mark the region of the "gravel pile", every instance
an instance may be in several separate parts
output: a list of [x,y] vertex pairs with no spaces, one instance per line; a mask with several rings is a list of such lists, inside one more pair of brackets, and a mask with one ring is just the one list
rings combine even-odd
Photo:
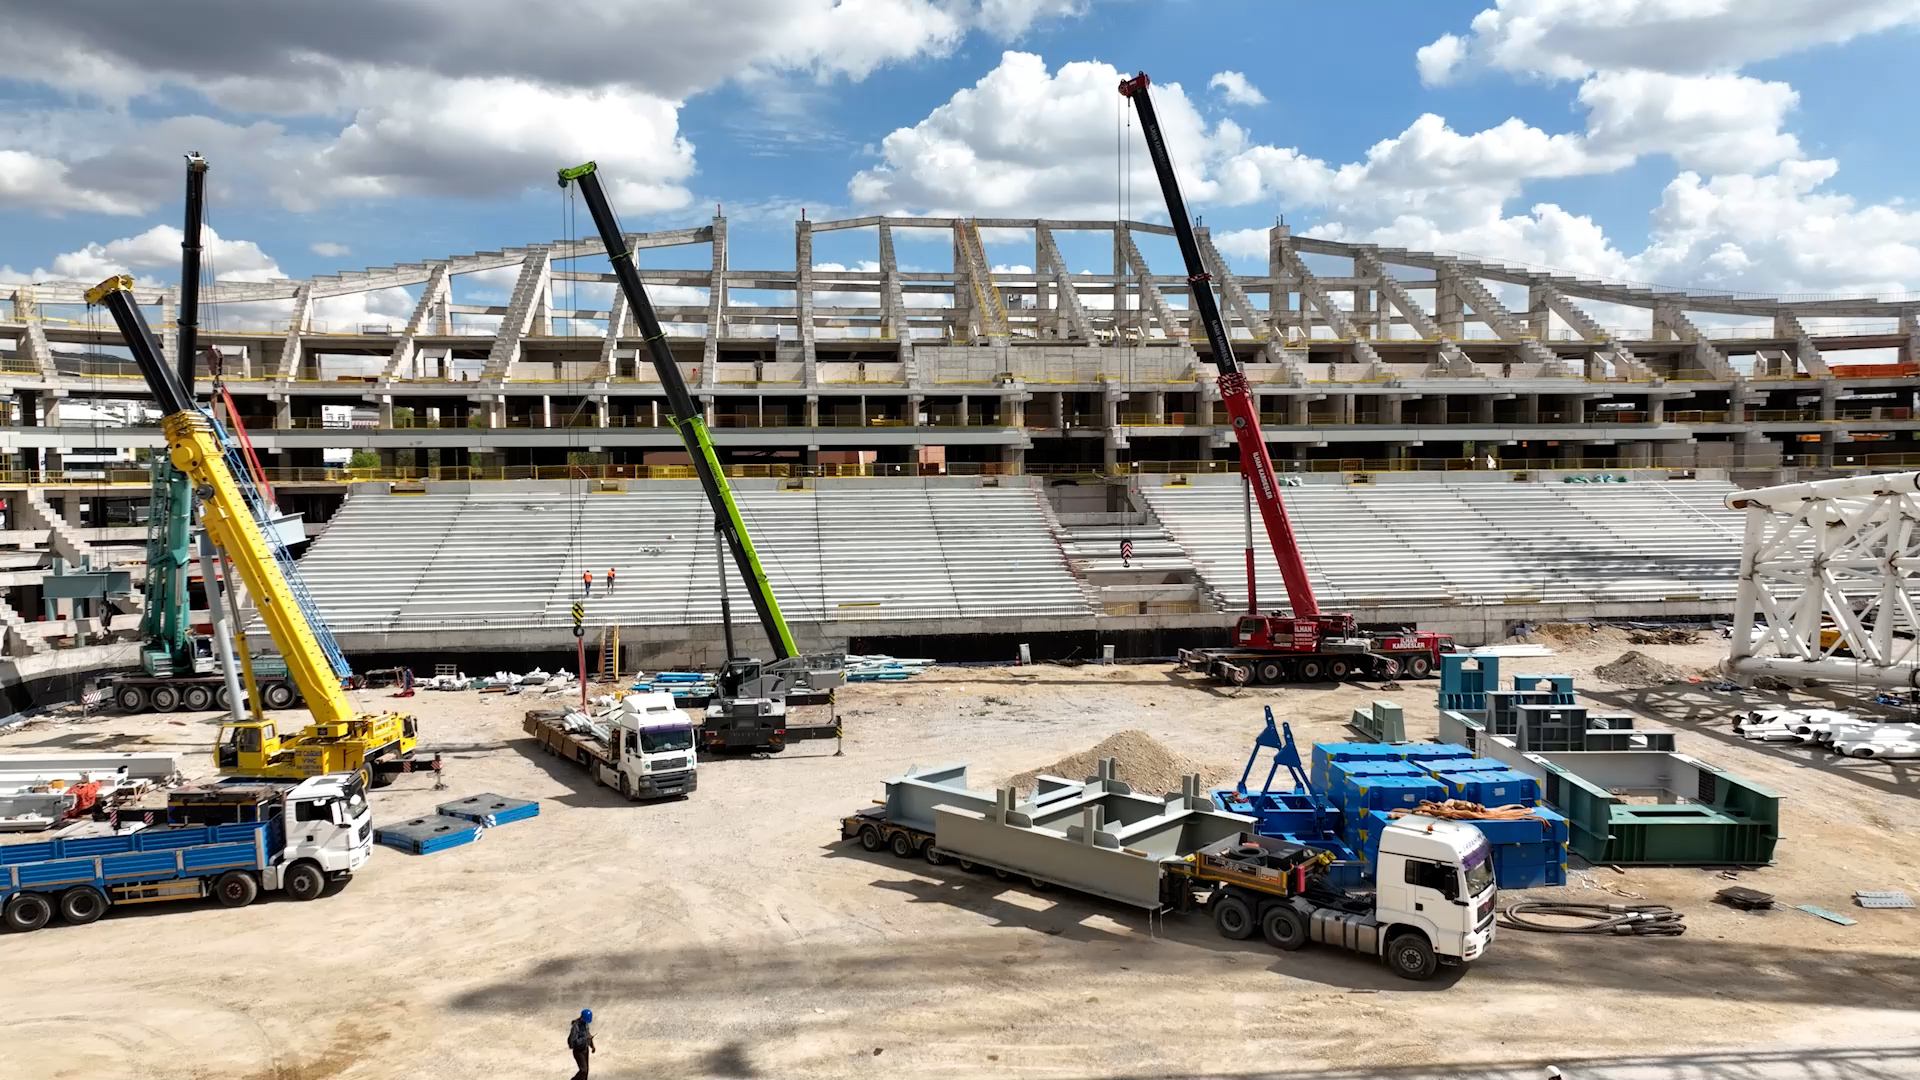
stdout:
[[1623,687],[1638,688],[1688,682],[1690,677],[1682,669],[1656,660],[1638,651],[1628,651],[1609,663],[1595,668],[1594,674],[1603,680]]
[[1217,780],[1217,769],[1171,750],[1142,730],[1128,729],[1109,737],[1087,750],[1070,755],[1052,763],[1011,777],[1006,783],[1024,791],[1030,791],[1038,774],[1049,774],[1077,781],[1094,776],[1100,759],[1115,758],[1117,776],[1137,792],[1156,795],[1180,791],[1182,778],[1193,773],[1202,773],[1203,783]]

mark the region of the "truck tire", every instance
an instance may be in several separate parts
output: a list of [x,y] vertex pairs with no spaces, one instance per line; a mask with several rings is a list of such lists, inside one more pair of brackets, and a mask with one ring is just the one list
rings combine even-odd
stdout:
[[304,901],[315,899],[323,892],[326,884],[325,876],[318,866],[310,862],[303,861],[293,865],[288,871],[282,887],[294,899]]
[[224,683],[215,690],[215,708],[222,711],[228,710],[232,703],[232,696]]
[[1307,660],[1300,664],[1298,671],[1301,680],[1307,682],[1318,682],[1321,678],[1323,669],[1321,663],[1316,660]]
[[104,915],[109,905],[105,896],[92,886],[81,885],[70,888],[61,894],[59,901],[59,911],[64,922],[74,925],[84,925],[97,920]]
[[1247,904],[1237,896],[1224,895],[1213,902],[1213,918],[1218,932],[1222,937],[1232,940],[1244,940],[1251,936],[1255,928],[1255,921]]
[[1055,887],[1054,883],[1029,874],[1029,883],[1033,890],[1037,892],[1046,892],[1050,891]]
[[39,929],[49,922],[53,914],[53,906],[44,895],[36,893],[20,893],[7,903],[4,912],[4,923],[7,929],[17,932],[28,932]]
[[196,712],[207,711],[213,706],[214,692],[212,687],[201,684],[195,684],[184,688],[182,692],[182,703],[185,710]]
[[115,690],[115,702],[122,712],[133,714],[145,711],[148,705],[148,695],[143,687],[136,685],[124,685]]
[[238,870],[230,870],[217,877],[213,887],[213,894],[222,907],[237,908],[248,906],[257,898],[259,887],[257,879],[249,872]]
[[945,865],[949,860],[947,856],[939,850],[934,842],[930,840],[921,849],[922,855],[930,865],[939,866]]
[[979,872],[981,868],[975,863],[964,858],[955,859],[956,864],[963,872],[972,873]]
[[293,690],[286,682],[268,682],[261,690],[265,706],[272,709],[282,709],[290,707],[293,703],[295,695]]
[[1423,981],[1432,977],[1438,968],[1438,958],[1427,939],[1418,932],[1403,932],[1387,942],[1386,958],[1393,971],[1403,978],[1416,981]]
[[1308,930],[1305,919],[1289,904],[1282,903],[1271,906],[1262,916],[1261,927],[1263,935],[1271,945],[1284,951],[1294,951],[1304,946],[1308,939]]
[[1286,666],[1280,660],[1261,660],[1255,666],[1255,680],[1262,685],[1276,685],[1286,680]]
[[1330,678],[1337,682],[1345,680],[1351,672],[1351,667],[1347,661],[1338,659],[1329,662],[1327,670]]
[[872,825],[862,827],[859,837],[863,849],[871,853],[877,853],[886,845],[878,828]]
[[150,695],[150,700],[153,710],[159,712],[168,712],[175,711],[179,706],[180,698],[178,689],[172,686],[164,685],[159,685],[152,688]]
[[1409,658],[1406,663],[1406,670],[1411,678],[1427,678],[1432,672],[1432,661],[1425,655],[1416,655]]
[[913,837],[903,830],[894,832],[890,842],[892,853],[897,857],[903,859],[911,859],[917,854],[916,845]]
[[619,792],[623,799],[631,801],[633,798],[631,780],[624,772],[619,776],[618,788]]

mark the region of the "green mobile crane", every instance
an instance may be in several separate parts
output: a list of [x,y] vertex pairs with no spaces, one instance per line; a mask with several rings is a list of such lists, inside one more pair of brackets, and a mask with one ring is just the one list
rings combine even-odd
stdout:
[[788,726],[785,715],[789,697],[799,693],[828,694],[843,681],[844,654],[800,655],[732,493],[706,423],[669,348],[665,334],[639,275],[636,260],[601,184],[595,163],[590,162],[558,172],[561,187],[575,186],[586,203],[665,394],[670,422],[679,434],[714,513],[719,542],[730,551],[775,656],[770,664],[734,654],[724,571],[720,576],[723,624],[729,657],[717,680],[717,690],[700,731],[703,744],[712,749],[782,750],[787,742],[837,736],[837,723]]

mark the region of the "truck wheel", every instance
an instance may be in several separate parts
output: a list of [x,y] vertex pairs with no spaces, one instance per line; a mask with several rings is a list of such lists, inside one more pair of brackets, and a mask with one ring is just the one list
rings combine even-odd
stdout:
[[1423,981],[1433,976],[1438,967],[1438,959],[1429,942],[1420,933],[1406,932],[1395,937],[1387,943],[1387,960],[1394,972],[1404,978],[1417,981]]
[[167,712],[176,710],[179,706],[180,697],[177,688],[170,686],[162,685],[153,688],[149,697],[154,710],[160,712]]
[[296,900],[307,901],[318,897],[324,890],[326,882],[325,876],[317,866],[312,863],[303,861],[294,865],[288,872],[284,882],[284,890]]
[[879,831],[875,826],[867,825],[861,829],[859,836],[863,849],[869,852],[878,852],[886,845]]
[[928,841],[922,848],[923,857],[931,865],[940,866],[944,865],[949,861],[947,856],[939,850],[933,841]]
[[193,685],[184,689],[182,693],[182,701],[184,708],[188,711],[208,711],[212,706],[214,695],[212,688],[204,685]]
[[1342,681],[1347,678],[1351,671],[1350,665],[1345,660],[1333,660],[1328,665],[1328,674],[1333,681]]
[[215,708],[224,711],[230,708],[232,703],[232,697],[226,686],[222,684],[215,690]]
[[271,682],[261,689],[262,694],[266,707],[273,709],[282,709],[290,707],[294,700],[294,692],[285,682]]
[[115,702],[122,711],[130,714],[142,712],[147,708],[148,698],[144,688],[134,685],[118,687],[115,693]]
[[956,859],[956,864],[963,872],[972,873],[978,872],[980,868],[977,864],[964,858]]
[[1251,936],[1255,927],[1253,916],[1246,903],[1237,897],[1226,894],[1213,903],[1213,916],[1217,931],[1223,937],[1233,940],[1243,940]]
[[93,887],[84,885],[71,888],[62,893],[59,902],[60,913],[64,921],[73,925],[85,925],[102,917],[108,908],[108,903],[104,895]]
[[1308,929],[1302,916],[1288,904],[1276,904],[1265,912],[1261,921],[1262,934],[1270,944],[1284,951],[1292,951],[1301,948],[1307,941]]
[[1299,675],[1302,681],[1311,682],[1318,682],[1321,678],[1323,669],[1320,661],[1309,660],[1302,663],[1299,667]]
[[893,854],[897,857],[903,859],[912,859],[916,853],[916,847],[913,837],[904,831],[898,831],[893,834],[890,844]]
[[631,780],[626,774],[622,773],[619,778],[618,787],[621,796],[629,801],[633,799]]
[[1432,668],[1431,660],[1426,655],[1417,655],[1408,659],[1406,667],[1410,677],[1417,678],[1426,678],[1431,674]]
[[1286,673],[1285,665],[1277,660],[1263,660],[1256,665],[1255,673],[1257,681],[1263,685],[1275,685],[1284,681]]
[[44,895],[33,893],[22,893],[15,896],[5,907],[4,922],[8,929],[17,932],[29,932],[45,926],[52,918],[53,906]]
[[257,880],[248,871],[232,870],[221,875],[216,879],[213,889],[214,895],[222,907],[237,908],[248,906],[257,898],[259,889]]
[[1044,892],[1051,891],[1054,887],[1053,883],[1040,878],[1036,876],[1029,875],[1029,883],[1035,892]]

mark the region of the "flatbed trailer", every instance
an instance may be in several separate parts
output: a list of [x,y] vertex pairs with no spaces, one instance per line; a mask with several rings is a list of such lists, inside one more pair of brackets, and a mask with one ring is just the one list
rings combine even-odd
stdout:
[[698,765],[692,722],[686,713],[674,706],[670,694],[634,694],[623,700],[619,714],[606,720],[569,724],[567,710],[532,709],[523,717],[523,728],[544,750],[581,766],[595,782],[617,790],[627,799],[655,799],[689,795],[698,788]]

